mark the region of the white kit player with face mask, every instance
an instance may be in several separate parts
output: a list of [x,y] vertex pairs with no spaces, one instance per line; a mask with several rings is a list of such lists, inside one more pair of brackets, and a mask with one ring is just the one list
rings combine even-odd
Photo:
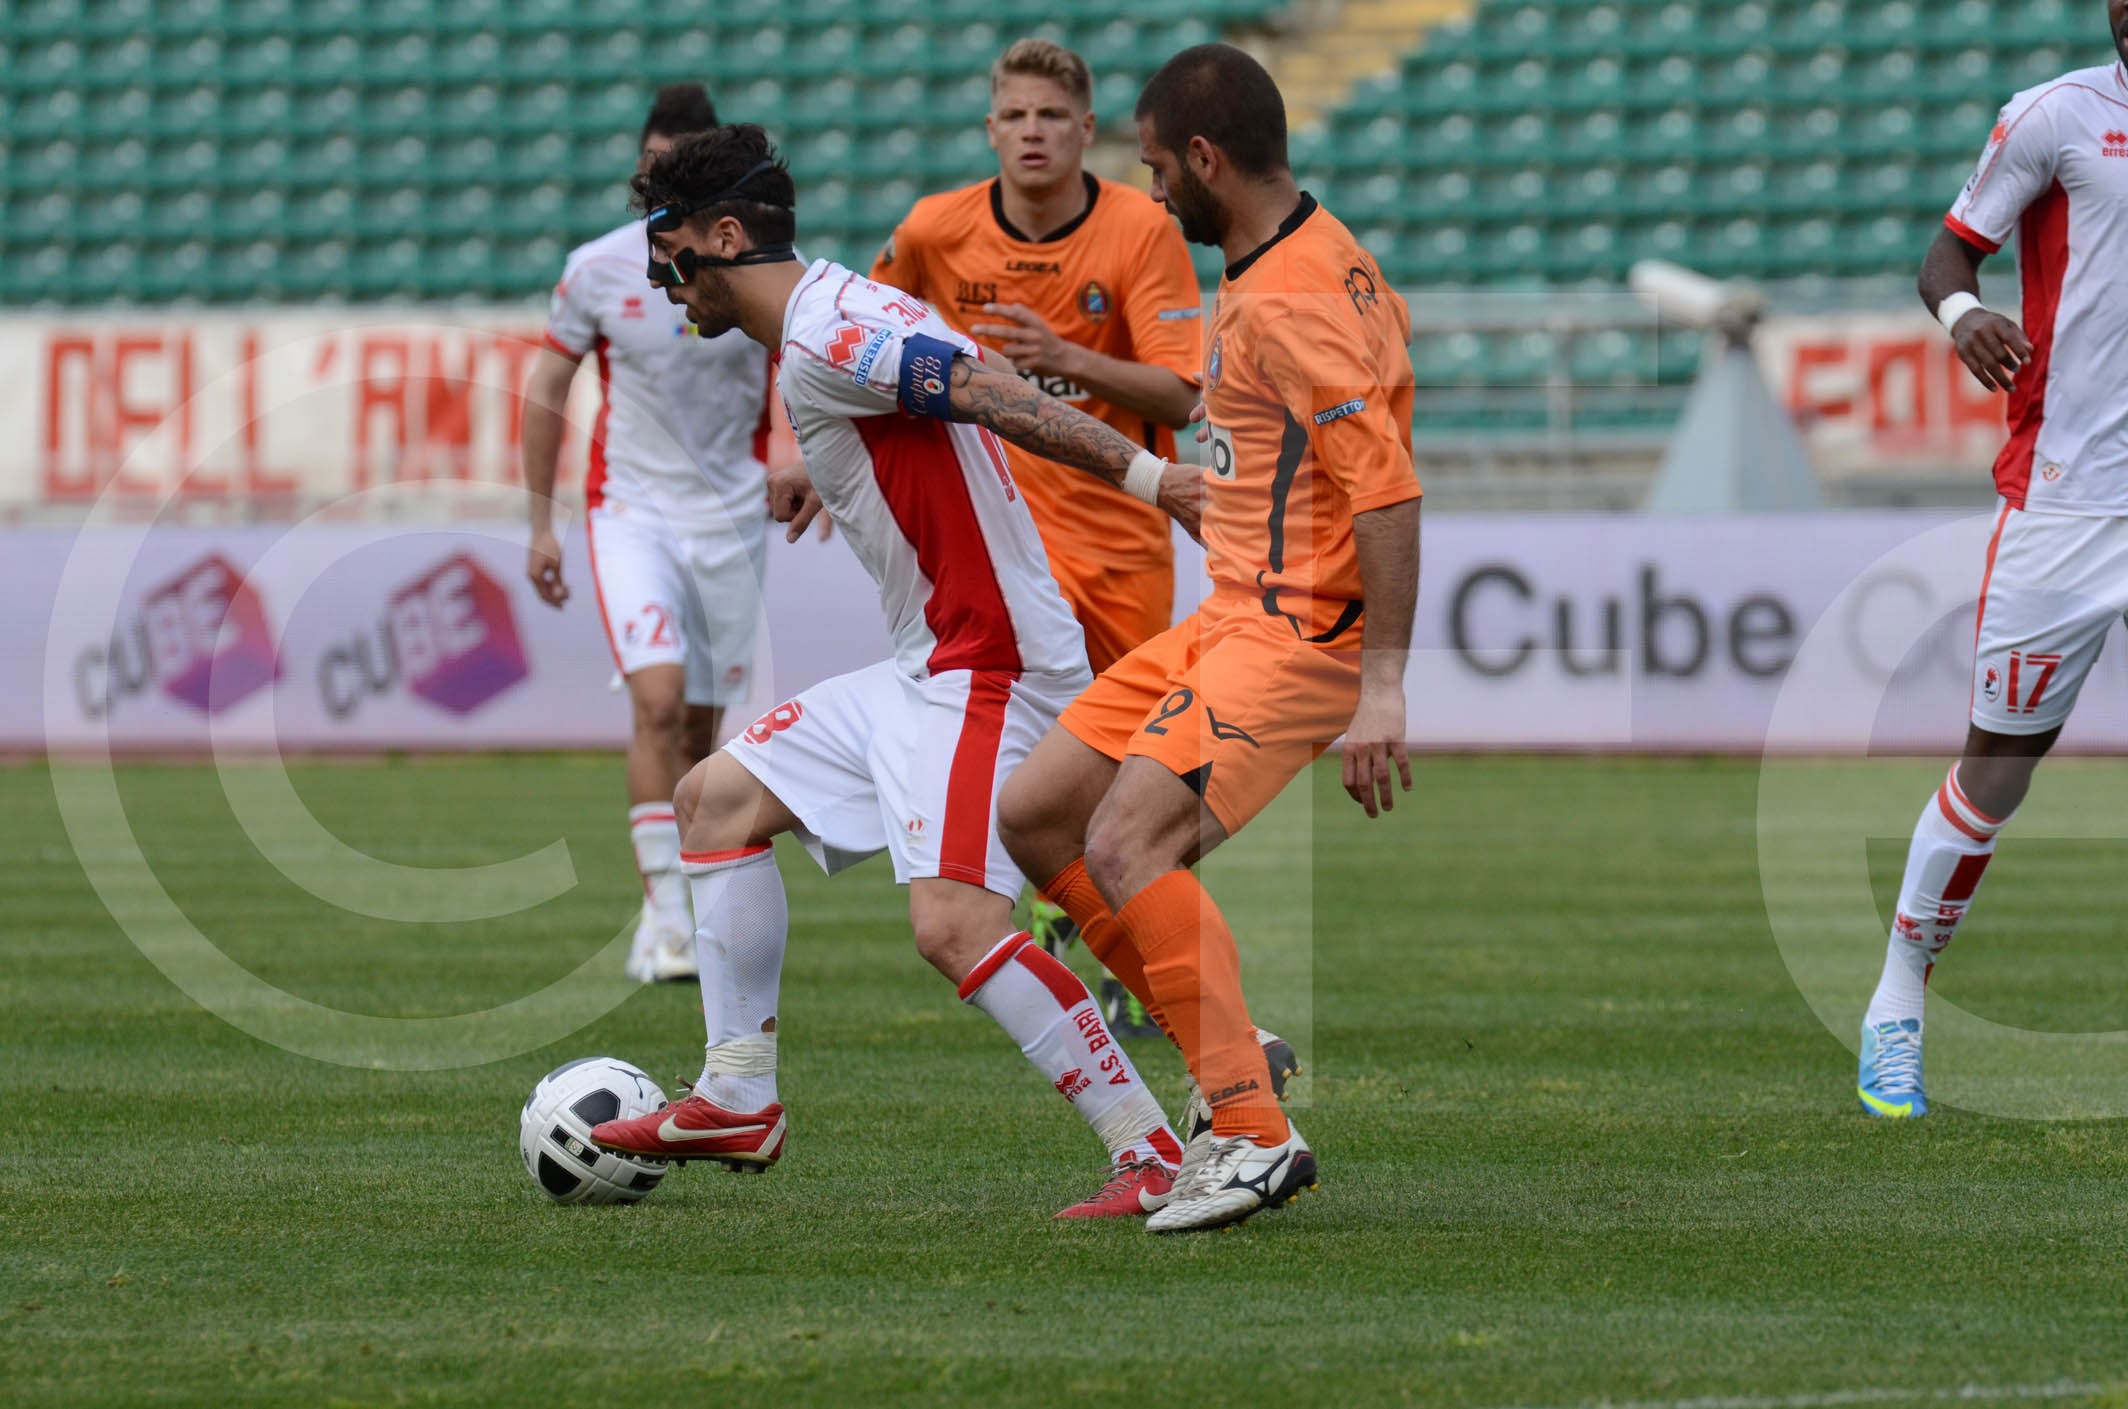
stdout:
[[[694,976],[693,927],[671,798],[680,776],[716,745],[724,710],[746,698],[751,679],[765,550],[765,459],[769,430],[768,357],[739,332],[703,338],[681,313],[644,283],[645,237],[640,222],[630,222],[572,250],[552,297],[542,353],[527,393],[524,440],[533,534],[528,574],[543,598],[558,608],[567,598],[550,504],[560,439],[559,408],[582,363],[596,365],[600,399],[584,485],[588,564],[601,625],[630,698],[633,724],[627,763],[630,838],[645,895],[627,971],[641,982]],[[680,85],[660,93],[639,149],[645,163],[685,133],[716,126],[700,86]]]
[[[2008,395],[2009,438],[1994,467],[2000,503],[1983,561],[1966,751],[1923,809],[1912,841],[1883,973],[1864,1020],[1857,1097],[1872,1116],[1907,1119],[1927,1113],[1921,1058],[1926,979],[1974,900],[2000,834],[2025,796],[2038,763],[2060,735],[2112,624],[2128,613],[2128,0],[2109,0],[2105,8],[2117,58],[2018,94],[2002,109],[1976,171],[1949,213],[1923,268],[1921,288],[1976,380]],[[1980,263],[2014,237],[2022,285],[2021,325],[1980,303]]]
[[805,461],[805,475],[771,477],[771,505],[798,524],[823,504],[876,584],[895,647],[891,660],[820,683],[770,712],[689,774],[675,795],[694,898],[708,1044],[702,1077],[688,1098],[650,1116],[597,1126],[594,1143],[655,1158],[763,1170],[782,1156],[787,1122],[777,1091],[778,996],[789,914],[771,840],[791,834],[829,874],[884,850],[907,888],[916,947],[971,1004],[995,1021],[1107,1146],[1112,1165],[1101,1192],[1064,1212],[1071,1217],[1145,1215],[1167,1194],[1182,1147],[1081,980],[1010,922],[1024,880],[996,836],[996,797],[1007,777],[1090,678],[1080,629],[1057,588],[1032,519],[1009,472],[998,436],[1083,469],[1195,521],[1202,472],[1167,465],[1114,431],[996,368],[924,303],[825,260],[801,267],[792,252],[794,188],[761,130],[741,125],[684,140],[637,180],[655,250],[651,272],[705,333],[734,327],[780,354],[780,388]]

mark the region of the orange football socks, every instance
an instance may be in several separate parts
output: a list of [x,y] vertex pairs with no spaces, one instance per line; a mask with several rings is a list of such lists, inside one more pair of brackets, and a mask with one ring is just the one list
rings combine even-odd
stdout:
[[1160,876],[1123,907],[1115,918],[1143,962],[1143,973],[1188,1064],[1212,1107],[1216,1135],[1247,1135],[1264,1145],[1288,1139],[1289,1127],[1274,1094],[1268,1064],[1247,1011],[1240,980],[1238,951],[1232,934],[1213,900],[1191,872],[1178,869]]
[[1081,856],[1040,889],[1045,897],[1069,914],[1089,952],[1132,994],[1172,1042],[1175,1037],[1147,982],[1143,960],[1130,942],[1087,872]]

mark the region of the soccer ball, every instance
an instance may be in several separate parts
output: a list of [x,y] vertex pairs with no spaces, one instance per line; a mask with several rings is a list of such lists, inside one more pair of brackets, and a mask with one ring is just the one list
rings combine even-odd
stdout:
[[668,1103],[663,1091],[645,1072],[616,1058],[594,1057],[568,1062],[539,1080],[520,1112],[520,1151],[528,1174],[547,1196],[562,1204],[634,1203],[655,1189],[670,1168],[665,1162],[645,1160],[601,1150],[590,1144],[591,1128],[604,1121],[637,1117],[662,1108]]

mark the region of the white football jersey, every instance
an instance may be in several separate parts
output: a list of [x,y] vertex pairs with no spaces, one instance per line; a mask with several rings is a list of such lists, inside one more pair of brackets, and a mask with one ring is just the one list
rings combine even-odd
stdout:
[[1950,229],[1978,248],[1994,252],[2015,233],[2023,289],[2021,322],[2034,347],[2034,360],[2018,372],[2009,405],[2010,438],[1994,468],[1998,491],[2011,503],[2031,510],[2102,516],[2128,515],[2128,70],[2117,64],[2077,71],[2017,95],[2002,110],[1978,168],[1945,220]]
[[546,336],[551,346],[571,357],[595,356],[600,379],[601,408],[594,426],[585,493],[589,508],[610,500],[635,508],[652,508],[677,532],[714,532],[733,524],[751,533],[765,520],[765,454],[768,430],[768,354],[736,329],[708,340],[699,336],[681,309],[647,281],[648,236],[636,220],[572,250],[551,300]]
[[980,358],[979,349],[915,296],[875,284],[845,267],[822,259],[811,264],[785,310],[779,387],[810,477],[827,511],[879,588],[901,669],[914,678],[960,669],[1066,674],[1087,671],[1082,632],[1054,582],[1038,532],[1008,470],[1002,447],[987,429],[924,414],[944,404],[948,366],[956,353]]

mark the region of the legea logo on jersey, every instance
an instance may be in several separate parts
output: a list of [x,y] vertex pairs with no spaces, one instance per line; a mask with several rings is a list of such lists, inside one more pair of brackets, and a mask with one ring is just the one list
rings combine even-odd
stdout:
[[83,715],[91,719],[107,718],[121,697],[137,695],[156,683],[170,699],[210,715],[221,713],[273,682],[279,674],[278,653],[262,597],[225,558],[211,553],[149,592],[129,628],[121,628],[107,649],[91,648],[76,659],[74,676]]
[[530,675],[529,668],[506,590],[469,553],[457,552],[393,593],[387,601],[377,631],[326,652],[319,665],[319,690],[327,711],[338,719],[351,715],[366,696],[386,694],[396,685],[450,713],[467,716]]

